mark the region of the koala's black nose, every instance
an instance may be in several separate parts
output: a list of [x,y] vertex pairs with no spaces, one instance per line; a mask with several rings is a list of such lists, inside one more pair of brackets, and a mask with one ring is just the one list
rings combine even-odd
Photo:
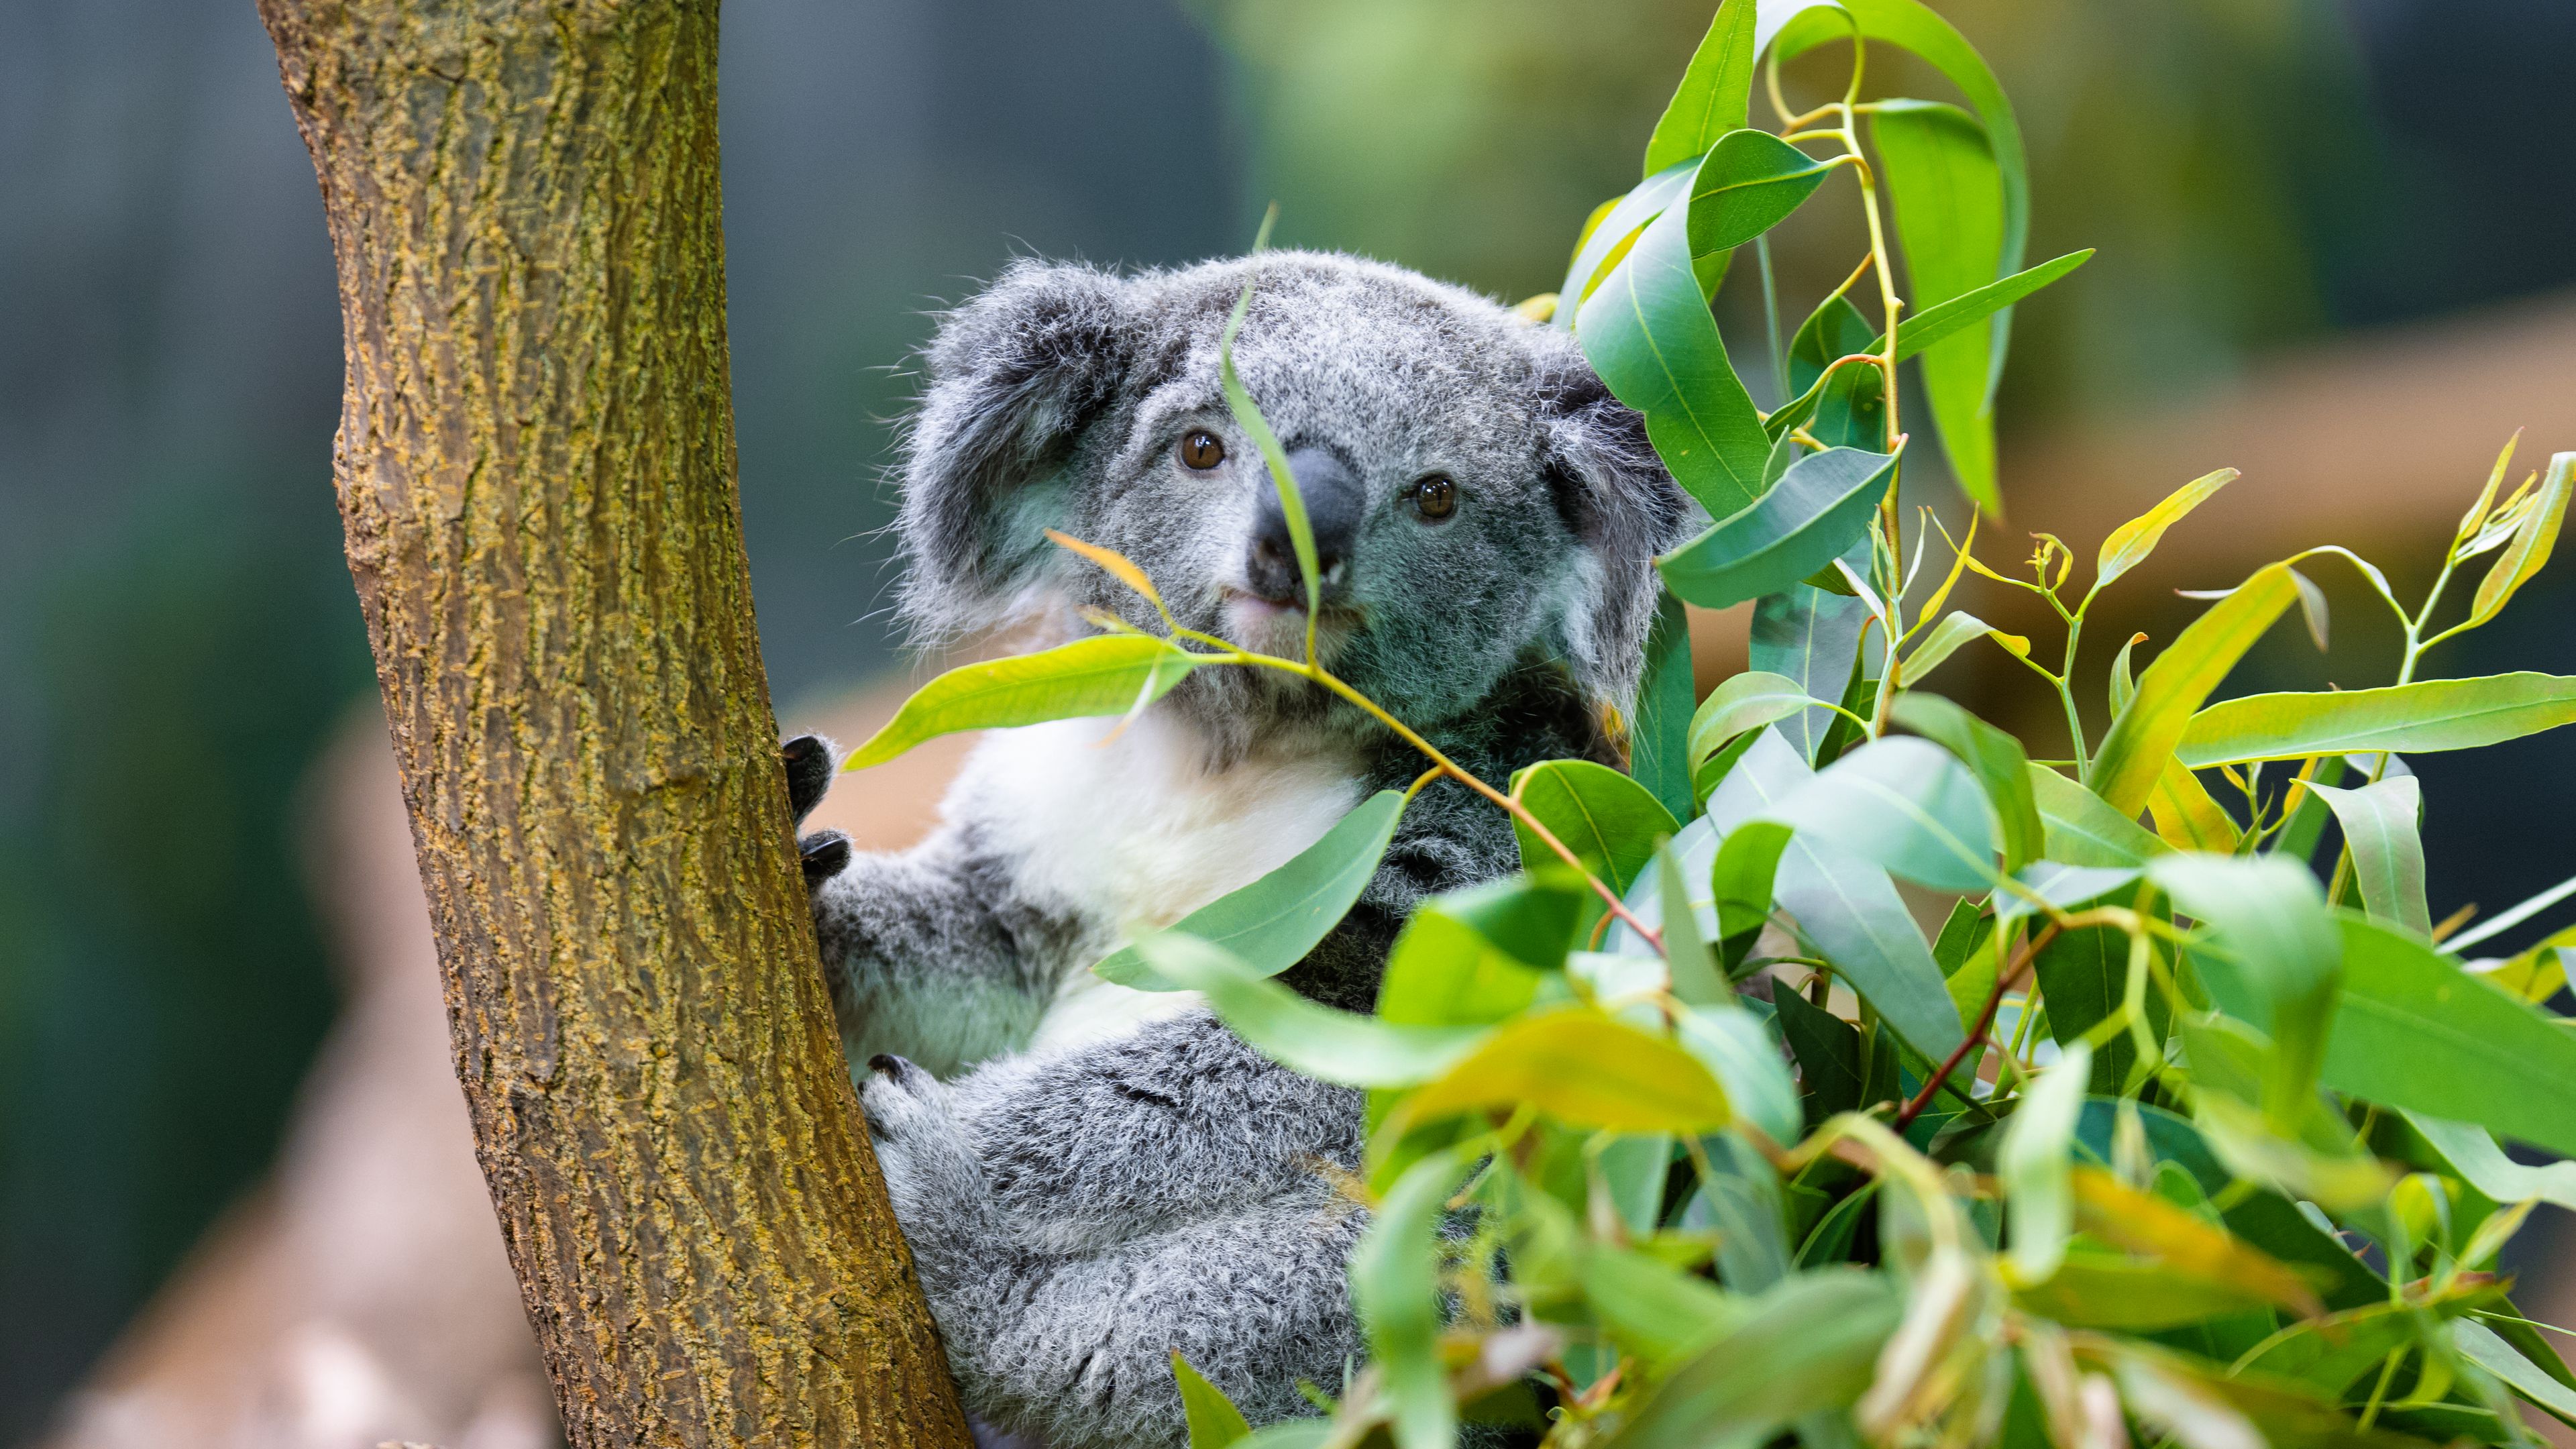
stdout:
[[[1287,459],[1306,507],[1316,548],[1321,590],[1327,600],[1337,596],[1346,572],[1345,565],[1357,537],[1366,502],[1360,479],[1339,458],[1322,448],[1304,447],[1288,452]],[[1247,582],[1254,593],[1273,604],[1302,605],[1305,595],[1291,537],[1277,490],[1264,475],[1262,501],[1255,523],[1246,566]]]

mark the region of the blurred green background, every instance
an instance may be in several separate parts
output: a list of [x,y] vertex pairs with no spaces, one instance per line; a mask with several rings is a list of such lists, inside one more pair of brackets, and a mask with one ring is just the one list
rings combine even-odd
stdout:
[[[0,1442],[26,1436],[207,1224],[260,1173],[335,999],[299,860],[299,781],[372,680],[328,486],[339,377],[334,286],[317,199],[254,14],[243,0],[0,0]],[[1275,197],[1282,243],[1366,251],[1511,298],[1552,289],[1585,212],[1634,181],[1642,143],[1708,14],[1708,0],[1089,0],[737,0],[724,19],[726,206],[744,508],[771,675],[783,700],[838,689],[889,662],[884,463],[929,314],[1020,253],[1168,265],[1239,249]],[[2010,438],[2212,395],[2287,349],[2541,296],[2576,282],[2576,158],[2566,101],[2576,6],[2546,0],[1948,0],[2020,106],[2035,169],[2033,258],[2098,245],[2095,263],[2023,310],[2002,414]],[[2482,758],[2424,762],[2437,915],[2477,880],[2491,909],[2567,874],[2576,771],[2546,738]],[[2576,566],[2562,560],[2501,624],[2441,662],[2444,670],[2576,669]],[[1851,211],[1833,187],[1781,239],[1783,290],[1811,299],[1851,265]],[[2529,421],[2540,449],[2576,445],[2575,407]],[[2310,541],[2334,537],[2341,502],[2328,485],[2312,499]],[[2322,667],[2282,646],[2249,667],[2301,679]],[[1740,288],[1720,301],[1732,334],[1759,336]],[[1790,73],[1809,92],[1844,62],[1820,53]],[[2428,486],[2467,495],[2480,457]],[[2394,571],[2420,574],[2441,541],[2429,539]]]

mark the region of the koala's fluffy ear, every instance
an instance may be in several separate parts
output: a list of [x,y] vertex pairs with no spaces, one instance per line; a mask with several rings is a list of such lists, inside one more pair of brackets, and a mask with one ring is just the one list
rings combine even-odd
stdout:
[[1596,697],[1630,711],[1640,679],[1642,652],[1660,590],[1651,560],[1680,541],[1692,504],[1668,473],[1648,440],[1643,416],[1617,401],[1570,344],[1542,360],[1537,381],[1545,456],[1561,513],[1589,554],[1565,623],[1567,653],[1580,683]]
[[936,633],[969,629],[999,621],[1047,556],[1046,528],[1071,526],[1063,489],[1052,486],[1072,457],[1083,431],[1114,400],[1133,361],[1135,334],[1123,305],[1126,283],[1089,266],[1022,261],[1012,264],[991,287],[945,317],[924,355],[928,383],[905,443],[898,528],[908,567],[902,609],[917,625]]

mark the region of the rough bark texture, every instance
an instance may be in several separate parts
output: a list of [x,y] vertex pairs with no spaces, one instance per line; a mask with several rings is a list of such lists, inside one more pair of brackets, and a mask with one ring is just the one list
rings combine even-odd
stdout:
[[966,1445],[952,1384],[869,1152],[832,1025],[793,847],[740,535],[726,352],[716,113],[717,15],[712,0],[259,0],[320,183],[338,260],[348,372],[335,466],[350,563],[369,629],[439,946],[456,1068],[522,1294],[574,1445]]

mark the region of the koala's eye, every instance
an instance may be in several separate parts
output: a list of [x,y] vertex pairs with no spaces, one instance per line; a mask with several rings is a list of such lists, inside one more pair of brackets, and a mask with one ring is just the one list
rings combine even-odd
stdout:
[[1444,475],[1432,475],[1416,482],[1408,492],[1419,515],[1427,521],[1438,522],[1451,516],[1457,508],[1457,486],[1452,479]]
[[1212,434],[1203,430],[1193,430],[1182,438],[1178,450],[1180,459],[1185,466],[1196,471],[1212,470],[1222,463],[1226,455],[1223,443]]

